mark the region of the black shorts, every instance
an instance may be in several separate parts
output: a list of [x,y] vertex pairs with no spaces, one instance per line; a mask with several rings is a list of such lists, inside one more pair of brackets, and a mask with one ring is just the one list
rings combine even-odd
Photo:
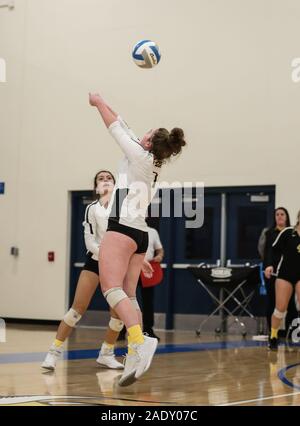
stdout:
[[107,231],[111,231],[120,233],[126,235],[132,239],[134,240],[137,245],[137,249],[135,253],[137,254],[146,253],[148,246],[148,232],[146,232],[133,228],[123,225],[112,219],[108,219],[108,224]]
[[292,284],[292,285],[294,288],[299,281],[300,283],[300,277],[297,277],[290,274],[279,273],[277,276],[278,279],[281,279],[287,281]]
[[289,282],[294,286],[300,281],[300,272],[291,271],[287,268],[282,265],[279,270],[277,276],[278,279],[282,279]]
[[93,272],[98,275],[99,275],[99,270],[98,261],[92,259],[92,253],[89,252],[87,255],[87,258],[82,270],[86,270],[92,272]]

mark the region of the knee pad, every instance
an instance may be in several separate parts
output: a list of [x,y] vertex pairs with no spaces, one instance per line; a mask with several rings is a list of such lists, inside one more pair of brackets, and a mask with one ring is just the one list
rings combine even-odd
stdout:
[[275,308],[273,314],[276,318],[281,319],[285,318],[285,317],[287,313],[287,311],[282,312]]
[[63,320],[67,325],[71,327],[75,327],[75,326],[79,320],[80,320],[82,316],[75,310],[72,307],[65,315],[63,319]]
[[122,300],[128,297],[124,291],[119,287],[116,287],[112,288],[103,293],[104,297],[106,298],[107,302],[111,308],[113,308]]
[[133,306],[136,310],[141,310],[139,305],[137,301],[137,298],[135,297],[130,297],[131,302]]
[[119,332],[123,329],[124,325],[124,322],[119,319],[112,317],[111,316],[109,323],[109,328],[114,331]]

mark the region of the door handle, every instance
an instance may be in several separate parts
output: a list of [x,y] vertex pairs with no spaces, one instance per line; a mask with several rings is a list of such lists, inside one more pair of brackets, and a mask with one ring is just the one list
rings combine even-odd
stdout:
[[76,262],[72,265],[76,268],[81,268],[86,264],[83,262]]

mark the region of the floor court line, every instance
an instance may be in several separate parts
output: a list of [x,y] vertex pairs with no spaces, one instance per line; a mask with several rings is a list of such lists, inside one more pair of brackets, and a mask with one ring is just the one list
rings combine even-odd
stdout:
[[297,364],[292,364],[285,367],[278,371],[278,378],[286,385],[290,387],[295,389],[300,390],[300,386],[293,383],[286,377],[286,372],[291,369],[299,366],[300,364],[300,363],[295,363]]
[[[222,404],[222,406],[239,405],[256,402],[267,400],[289,396],[300,394],[300,392],[293,392],[291,393],[278,395],[266,397],[263,397],[255,399],[240,401],[229,403]],[[285,367],[278,371],[278,378],[286,385],[290,387],[295,389],[300,390],[300,387],[294,384],[290,381],[287,379],[286,375],[285,375],[287,371],[300,365],[300,363],[295,363],[297,364],[292,364]]]
[[[148,400],[117,397],[108,397],[97,395],[93,396],[89,396],[61,395],[32,395],[28,396],[24,395],[18,395],[14,396],[7,395],[3,396],[0,396],[0,406],[8,404],[11,405],[18,404],[26,402],[31,402],[47,400],[57,401],[65,399],[72,400],[98,400],[104,403],[100,405],[111,405],[104,402],[111,401],[127,401],[131,402],[144,403],[158,405],[169,405],[174,406],[178,405],[177,403],[162,401]],[[98,405],[97,403],[93,405]]]

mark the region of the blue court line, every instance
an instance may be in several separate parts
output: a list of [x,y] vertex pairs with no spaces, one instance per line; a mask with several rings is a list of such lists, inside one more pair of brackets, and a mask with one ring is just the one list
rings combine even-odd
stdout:
[[300,390],[300,386],[293,383],[288,379],[287,380],[286,373],[287,371],[300,365],[300,363],[296,363],[283,368],[278,372],[278,376],[281,381],[288,386],[295,389]]
[[[185,352],[192,352],[212,350],[232,349],[236,348],[257,347],[261,347],[266,345],[266,342],[252,341],[243,340],[241,341],[234,341],[228,342],[224,341],[216,342],[207,342],[192,344],[167,344],[158,346],[156,354],[163,354]],[[23,363],[42,362],[46,356],[46,352],[35,352],[31,353],[16,353],[0,354],[0,364]],[[63,359],[66,360],[94,359],[98,357],[99,349],[84,349],[80,350],[71,350],[63,352]],[[115,352],[117,356],[123,356],[126,352],[126,348],[116,348]]]

